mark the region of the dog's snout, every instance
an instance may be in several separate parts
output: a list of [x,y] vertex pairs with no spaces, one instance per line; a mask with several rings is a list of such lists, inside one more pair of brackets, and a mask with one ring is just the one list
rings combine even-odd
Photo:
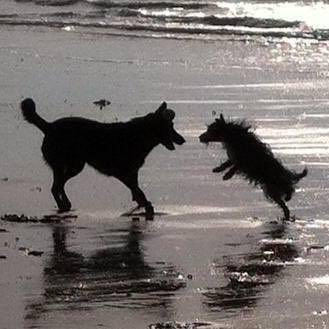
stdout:
[[204,133],[199,136],[199,141],[202,143],[207,143],[208,141],[206,137],[207,137],[206,134],[207,133]]
[[181,145],[185,143],[186,141],[184,137],[178,134],[178,135],[175,141],[176,144]]
[[173,130],[172,140],[175,144],[180,145],[184,144],[186,141],[184,137],[177,132],[178,131]]

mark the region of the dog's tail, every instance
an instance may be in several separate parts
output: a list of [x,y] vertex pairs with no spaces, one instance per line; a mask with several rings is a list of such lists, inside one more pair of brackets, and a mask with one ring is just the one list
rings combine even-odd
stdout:
[[21,103],[21,108],[24,119],[30,123],[35,125],[36,126],[45,134],[47,133],[49,127],[49,123],[39,116],[36,112],[35,106],[35,102],[30,98],[25,98]]
[[308,170],[306,166],[303,171],[300,173],[295,173],[293,177],[294,183],[298,183],[297,182],[308,174]]

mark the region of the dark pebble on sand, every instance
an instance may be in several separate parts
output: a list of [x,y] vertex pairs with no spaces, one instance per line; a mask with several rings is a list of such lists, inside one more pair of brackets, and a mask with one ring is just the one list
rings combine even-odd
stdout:
[[35,256],[40,257],[45,252],[41,251],[29,250],[29,248],[23,247],[19,247],[18,250],[24,252],[26,255],[31,256]]
[[31,191],[35,191],[40,192],[42,191],[42,188],[38,186],[35,187],[30,189]]
[[101,111],[104,107],[105,107],[111,104],[111,102],[105,99],[101,99],[97,101],[95,101],[92,103],[100,108]]
[[1,215],[1,220],[11,222],[38,222],[38,219],[35,217],[29,217],[22,214],[23,215],[10,214],[6,214],[2,216]]
[[30,217],[23,214],[22,215],[10,214],[6,214],[2,216],[1,215],[1,220],[9,222],[28,223],[26,222],[35,223],[57,223],[67,219],[77,218],[77,216],[75,215],[66,215],[62,216],[56,215],[46,215],[40,218],[36,217]]

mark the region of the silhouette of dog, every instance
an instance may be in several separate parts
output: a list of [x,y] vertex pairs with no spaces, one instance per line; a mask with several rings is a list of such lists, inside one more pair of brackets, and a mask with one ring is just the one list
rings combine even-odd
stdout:
[[137,202],[137,208],[145,208],[146,219],[153,219],[154,209],[139,186],[138,179],[138,172],[144,163],[146,157],[155,146],[162,144],[169,150],[175,150],[174,143],[180,145],[186,141],[174,128],[173,120],[176,112],[168,108],[165,101],[157,110],[142,117],[135,118],[127,122],[111,123],[102,123],[78,117],[62,118],[51,123],[47,122],[36,113],[35,104],[33,100],[29,98],[22,101],[21,107],[24,118],[37,127],[45,134],[41,149],[45,160],[53,172],[53,183],[51,191],[60,211],[70,211],[71,203],[64,190],[65,183],[71,178],[79,174],[83,169],[86,163],[93,167],[101,173],[110,176],[114,176],[129,188],[132,194],[132,199]]
[[290,212],[285,202],[290,200],[295,190],[295,186],[299,180],[307,175],[307,167],[300,173],[288,170],[279,160],[275,158],[269,146],[265,144],[250,130],[251,126],[247,125],[244,121],[225,121],[221,113],[220,119],[216,119],[215,122],[209,125],[207,131],[199,136],[200,142],[204,143],[215,142],[221,142],[227,152],[228,160],[224,162],[219,166],[213,169],[213,172],[218,173],[223,171],[229,169],[223,176],[223,180],[228,180],[235,174],[240,174],[252,183],[261,187],[267,199],[271,200],[281,207],[284,213],[284,220],[290,220]]

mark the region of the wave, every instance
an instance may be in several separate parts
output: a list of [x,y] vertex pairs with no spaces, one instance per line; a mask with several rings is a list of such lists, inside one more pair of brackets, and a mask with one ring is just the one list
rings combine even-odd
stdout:
[[164,8],[171,8],[194,9],[201,9],[209,6],[210,5],[215,5],[215,2],[206,3],[202,2],[201,3],[194,1],[123,1],[95,0],[15,0],[15,2],[20,3],[32,2],[38,5],[47,6],[64,6],[73,5],[77,3],[82,3],[84,2],[97,7],[110,8],[118,8],[122,7],[139,9],[137,8],[155,8],[159,9]]
[[48,27],[62,28],[69,27],[99,28],[104,29],[108,28],[128,31],[163,33],[168,37],[177,34],[181,34],[196,35],[203,39],[205,35],[216,35],[221,36],[225,35],[248,36],[257,36],[281,38],[284,37],[311,39],[315,38],[323,40],[329,40],[329,31],[323,34],[318,33],[306,33],[299,31],[284,31],[268,29],[244,29],[242,28],[234,30],[228,27],[222,27],[215,29],[208,27],[186,26],[142,25],[144,24],[128,24],[96,22],[72,22],[58,21],[54,20],[45,22],[43,19],[33,19],[14,21],[9,19],[9,20],[0,17],[0,24],[11,25],[43,26]]
[[189,9],[195,9],[193,10],[202,9],[211,6],[216,6],[215,2],[210,2],[184,1],[118,1],[96,0],[84,0],[88,3],[96,6],[108,8],[131,8],[135,9],[144,8],[163,9],[168,8],[179,8],[188,10]]
[[[168,23],[172,22],[175,23],[200,24],[215,26],[233,26],[237,27],[240,26],[262,28],[289,28],[296,27],[300,26],[301,22],[297,21],[289,21],[272,19],[262,18],[257,18],[248,16],[234,17],[222,17],[214,15],[205,16],[201,17],[197,15],[195,16],[191,15],[187,16],[177,16],[173,15],[169,17],[166,15],[161,16],[156,14],[156,19],[160,21],[164,21]],[[151,14],[143,14],[141,15],[150,18],[155,17]],[[131,15],[134,13],[130,12],[128,13]]]
[[20,3],[33,2],[38,5],[47,6],[62,6],[73,5],[81,1],[82,0],[15,0],[15,2]]
[[[252,13],[255,3],[239,2],[241,8],[236,7],[236,3],[222,2],[178,0],[125,1],[89,0],[16,0],[16,2],[30,2],[37,5],[48,6],[63,6],[56,11],[45,8],[41,12],[31,5],[31,13],[24,12],[0,14],[0,24],[40,26],[60,28],[70,27],[70,32],[76,28],[82,28],[88,32],[88,28],[93,29],[101,29],[101,33],[112,33],[114,29],[120,34],[130,33],[134,32],[140,36],[169,37],[178,37],[191,36],[195,38],[208,38],[213,39],[217,37],[230,36],[244,39],[255,36],[275,38],[295,38],[329,40],[329,24],[323,28],[317,28],[307,25],[301,16],[295,15],[289,16],[285,12],[281,16],[277,13],[270,18],[268,4],[263,4],[263,11],[258,8],[257,13]],[[284,4],[271,4],[273,11]]]

